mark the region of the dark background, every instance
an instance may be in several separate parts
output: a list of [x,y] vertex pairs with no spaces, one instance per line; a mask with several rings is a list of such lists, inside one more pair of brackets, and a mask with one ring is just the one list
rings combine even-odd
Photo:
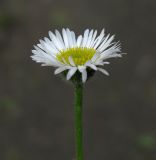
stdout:
[[105,68],[112,74],[108,77],[98,73],[85,85],[84,116],[85,160],[156,160],[156,39],[156,0],[72,0],[66,1],[62,0],[1,0],[0,3],[0,160],[73,160],[74,156],[74,123],[73,100],[73,86],[58,76],[53,75],[53,68],[47,67],[41,67],[30,59],[31,50],[41,37],[47,36],[49,30],[59,29],[60,30],[64,27],[68,27],[74,30],[78,35],[87,28],[100,30],[104,27],[107,33],[116,34],[116,40],[120,40],[122,44],[122,51],[128,53],[121,59],[113,59],[111,64]]

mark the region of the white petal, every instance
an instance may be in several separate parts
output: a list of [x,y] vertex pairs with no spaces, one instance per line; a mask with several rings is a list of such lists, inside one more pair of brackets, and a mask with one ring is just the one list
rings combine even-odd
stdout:
[[77,47],[80,47],[82,40],[82,35],[80,35],[77,39]]
[[32,57],[33,60],[37,62],[49,65],[56,66],[60,66],[61,64],[61,63],[57,61],[55,57],[52,55],[47,53],[38,47],[36,46],[33,47],[37,50],[32,50],[32,52],[34,55]]
[[93,35],[92,39],[90,43],[90,47],[92,47],[95,41],[96,35],[97,35],[97,31],[96,29]]
[[67,27],[66,32],[68,37],[69,47],[71,47],[72,49],[73,45],[73,41],[71,33],[71,32]]
[[78,66],[78,70],[82,73],[82,82],[84,83],[87,79],[87,75],[86,66]]
[[102,66],[106,64],[111,64],[108,62],[103,62],[103,60],[98,60],[100,61],[96,61],[95,64],[96,65],[100,66],[101,65]]
[[112,41],[113,41],[114,37],[114,35],[112,36],[107,40],[104,40],[100,46],[99,45],[98,50],[102,52],[103,51],[110,46]]
[[67,34],[65,29],[63,29],[62,32],[63,37],[66,49],[67,48],[69,48],[69,44]]
[[52,55],[56,55],[59,51],[58,52],[57,48],[53,47],[52,48],[49,44],[42,40],[39,40],[43,50],[47,53]]
[[97,67],[89,61],[85,63],[85,66],[87,66],[93,69],[93,70],[97,70]]
[[94,48],[95,49],[99,46],[102,41],[102,40],[104,36],[104,29],[103,29],[100,34],[95,41]]
[[64,64],[68,64],[64,58],[62,58],[62,60]]
[[58,68],[57,68],[54,73],[54,74],[58,74],[68,69],[70,69],[70,67],[66,66],[62,66]]
[[91,30],[88,36],[88,40],[86,44],[86,47],[90,47],[90,43],[92,39],[93,31],[94,30]]
[[85,83],[87,79],[87,72],[85,68],[82,73],[82,82]]
[[84,33],[82,44],[82,47],[86,47],[87,40],[88,40],[89,29],[86,29]]
[[65,48],[63,47],[62,44],[58,38],[50,31],[49,30],[49,35],[51,39],[52,40],[54,45],[56,46],[58,50],[61,50]]
[[61,35],[59,31],[57,30],[55,30],[55,33],[57,37],[60,41],[61,45],[62,43],[63,48],[65,48],[65,44],[64,43]]
[[110,62],[103,62],[103,64],[110,64]]
[[109,76],[109,74],[106,70],[101,68],[96,68],[104,74],[108,76]]
[[54,61],[54,60],[49,57],[37,55],[33,55],[31,56],[32,60],[33,60],[39,63],[41,63],[47,66],[51,66],[58,67],[60,66],[59,62]]
[[121,57],[121,54],[119,54],[120,50],[118,48],[114,49],[112,48],[110,48],[106,50],[102,53],[101,52],[100,59],[104,59],[102,60],[107,59],[110,57]]
[[67,78],[66,76],[67,80],[71,79],[71,78],[75,73],[77,71],[77,67],[73,67],[68,71]]
[[92,58],[91,61],[93,62],[97,60],[100,55],[99,51],[98,53],[97,51]]
[[69,63],[73,66],[75,66],[75,64],[72,57],[70,55],[68,59],[69,61]]
[[97,70],[97,67],[93,64],[89,64],[88,66],[94,70]]
[[78,66],[78,70],[82,73],[84,69],[85,71],[86,67],[84,66]]
[[[49,53],[53,53],[53,55],[57,55],[55,54],[59,52],[59,51],[55,46],[52,41],[51,41],[46,37],[44,38],[45,42],[43,40],[44,44],[44,45],[49,52]],[[42,47],[43,49],[44,51],[44,47]]]
[[44,50],[44,49],[40,43],[36,45],[43,50]]
[[76,47],[76,37],[74,32],[72,31],[71,30],[71,34],[73,42],[73,47]]

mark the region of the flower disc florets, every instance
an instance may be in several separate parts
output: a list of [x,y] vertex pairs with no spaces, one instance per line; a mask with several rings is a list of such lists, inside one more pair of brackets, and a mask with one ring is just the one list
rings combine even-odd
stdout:
[[78,48],[70,48],[65,50],[59,51],[61,52],[56,55],[56,56],[58,60],[59,61],[65,64],[66,64],[70,65],[69,58],[70,57],[72,58],[74,63],[76,66],[80,66],[84,65],[87,61],[91,60],[91,59],[96,52],[97,51],[92,48],[88,48],[84,47],[85,48],[76,47]]

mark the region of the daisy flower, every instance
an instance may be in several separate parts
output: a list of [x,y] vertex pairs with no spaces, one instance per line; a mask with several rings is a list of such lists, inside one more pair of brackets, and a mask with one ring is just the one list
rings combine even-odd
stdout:
[[81,72],[81,79],[83,83],[86,82],[89,73],[88,69],[92,71],[99,71],[105,74],[105,75],[109,75],[109,73],[103,68],[102,68],[105,64],[109,64],[108,60],[109,58],[120,57],[122,56],[121,51],[120,43],[118,42],[113,42],[114,38],[114,35],[112,36],[109,35],[111,34],[105,35],[104,30],[104,28],[98,36],[97,34],[97,30],[91,30],[87,29],[85,30],[83,35],[78,35],[80,36],[76,37],[75,33],[67,28],[68,29],[62,29],[62,34],[57,30],[55,30],[55,33],[49,31],[49,38],[45,37],[44,40],[39,40],[40,43],[36,45],[32,51],[33,55],[31,57],[33,60],[39,63],[42,63],[42,66],[52,66],[56,68],[54,73],[57,74],[66,71],[66,76],[67,80],[70,80],[74,74],[78,73],[80,74]]
[[61,72],[65,74],[67,81],[71,79],[74,85],[75,93],[74,114],[75,112],[75,152],[76,160],[84,160],[83,145],[83,119],[82,121],[83,115],[83,88],[84,84],[88,78],[92,76],[95,71],[100,71],[106,75],[110,75],[104,68],[104,64],[109,64],[108,60],[109,58],[122,57],[121,48],[119,42],[113,42],[115,36],[109,36],[111,34],[105,35],[104,28],[98,36],[97,34],[97,30],[92,30],[86,29],[83,35],[76,37],[75,33],[67,28],[68,29],[62,29],[62,33],[55,29],[55,33],[49,31],[49,38],[45,37],[44,40],[39,40],[40,43],[34,46],[34,48],[32,51],[33,55],[30,57],[35,61],[42,64],[42,66],[52,66],[56,68],[54,73],[57,74],[61,73]]

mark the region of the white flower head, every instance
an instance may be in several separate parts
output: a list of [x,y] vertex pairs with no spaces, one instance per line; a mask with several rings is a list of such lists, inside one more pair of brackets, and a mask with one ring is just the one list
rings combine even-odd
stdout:
[[56,69],[54,73],[57,74],[65,71],[67,72],[66,76],[67,80],[70,80],[75,73],[77,72],[81,73],[82,77],[82,83],[86,82],[87,78],[87,69],[90,69],[89,68],[94,71],[100,71],[106,75],[110,75],[109,74],[106,70],[101,67],[110,62],[105,61],[110,58],[117,57],[121,57],[122,55],[120,49],[120,43],[118,42],[113,42],[115,36],[105,35],[104,30],[104,28],[98,36],[97,35],[97,30],[91,30],[87,29],[85,30],[83,35],[78,35],[80,36],[76,37],[75,33],[67,28],[68,29],[62,29],[62,34],[57,30],[56,29],[54,34],[50,30],[49,33],[49,37],[51,38],[46,38],[46,37],[42,40],[38,41],[41,42],[35,46],[34,45],[34,50],[32,50],[33,55],[31,57],[33,60],[39,63],[42,63],[42,66],[51,66],[56,67]]

